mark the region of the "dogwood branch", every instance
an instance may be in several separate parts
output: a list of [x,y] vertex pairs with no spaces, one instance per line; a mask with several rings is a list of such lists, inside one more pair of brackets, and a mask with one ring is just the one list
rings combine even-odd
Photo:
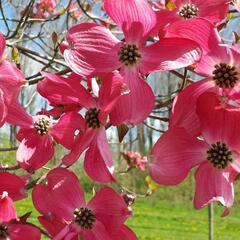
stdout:
[[11,147],[9,148],[0,148],[0,152],[14,151],[15,151],[19,148],[17,147]]
[[20,169],[20,166],[19,165],[16,165],[12,166],[2,166],[0,167],[0,171],[12,171]]
[[25,10],[23,15],[17,25],[17,26],[11,36],[9,36],[9,33],[6,38],[7,39],[11,39],[15,37],[19,32],[20,29],[24,27],[27,22],[28,18],[29,18],[30,12],[33,6],[34,2],[34,0],[31,0],[29,4],[27,6]]

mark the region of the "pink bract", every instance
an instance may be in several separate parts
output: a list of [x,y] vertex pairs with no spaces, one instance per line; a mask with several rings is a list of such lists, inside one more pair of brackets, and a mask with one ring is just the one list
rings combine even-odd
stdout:
[[229,7],[229,0],[171,0],[172,9],[160,9],[156,11],[157,19],[157,23],[155,28],[153,32],[155,33],[159,30],[161,30],[168,25],[182,20],[186,20],[194,18],[203,18],[213,23],[217,23],[224,19],[227,15]]
[[25,190],[26,182],[26,180],[22,177],[18,177],[17,175],[11,174],[7,172],[0,172],[0,183],[1,181],[0,188],[0,225],[2,221],[3,222],[7,222],[13,219],[17,219],[16,211],[13,202],[16,201],[20,200],[28,196]]
[[1,233],[2,235],[0,236],[6,237],[2,239],[21,240],[40,240],[41,238],[41,232],[35,227],[27,224],[23,224],[16,222],[17,223],[7,222],[2,222],[0,223]]
[[27,192],[26,194],[25,187],[27,183],[25,178],[24,180],[24,177],[20,177],[14,174],[13,174],[6,172],[0,172],[0,183],[1,181],[0,188],[0,195],[4,194],[3,193],[3,192],[7,192],[9,197],[14,201],[17,201],[27,197]]
[[33,226],[26,224],[22,224],[18,223],[14,224],[9,223],[7,225],[9,232],[9,236],[11,240],[40,240],[41,238],[41,234],[40,230]]
[[[212,23],[207,20],[203,18],[193,18],[186,20],[180,20],[171,24],[166,27],[164,35],[166,37],[180,37],[190,39],[198,43],[202,50],[202,56],[200,61],[196,65],[197,67],[201,65],[208,64],[209,61],[212,62],[212,57],[215,56],[222,57],[220,56],[226,54],[224,48],[219,46],[221,43],[223,46],[223,41],[220,36],[216,27]],[[196,70],[197,72],[201,74],[202,73]]]
[[[53,228],[54,226],[47,223],[48,219],[50,220],[53,215],[56,221],[64,221],[65,225],[57,234],[52,228],[51,232],[54,233],[54,240],[69,239],[77,239],[78,236],[82,236],[85,240],[112,239],[111,236],[120,231],[122,225],[131,213],[121,196],[109,187],[105,187],[98,191],[92,199],[87,203],[85,202],[84,195],[77,178],[71,171],[61,168],[56,168],[47,174],[48,185],[40,184],[35,187],[33,191],[33,202],[36,208],[44,217],[46,226]],[[85,222],[81,220],[83,216],[88,216]],[[60,229],[61,224],[56,226],[57,229]]]
[[136,240],[138,239],[134,232],[129,228],[125,225],[123,225],[118,232],[117,232],[113,234],[111,234],[111,240]]
[[150,173],[153,179],[160,184],[173,185],[178,184],[184,180],[191,169],[196,166],[199,166],[195,174],[196,184],[196,189],[194,203],[195,208],[201,208],[213,201],[218,201],[223,205],[228,208],[232,206],[234,198],[233,182],[240,170],[240,154],[239,149],[240,145],[240,141],[237,136],[239,127],[239,109],[222,102],[215,93],[204,93],[198,98],[196,110],[200,121],[200,130],[202,138],[197,138],[189,135],[185,129],[177,126],[171,127],[158,141],[155,145],[152,151],[154,159],[150,167]]
[[[109,30],[104,27],[94,23],[82,23],[74,26],[68,31],[67,38],[68,46],[62,44],[62,49],[66,62],[73,71],[83,76],[94,76],[108,73],[120,68],[120,72],[124,79],[130,90],[130,94],[121,97],[118,106],[112,114],[114,118],[113,124],[117,125],[123,122],[137,124],[144,120],[152,110],[154,105],[154,95],[149,85],[143,79],[140,73],[147,74],[154,71],[165,71],[184,67],[192,64],[199,60],[201,53],[196,43],[190,40],[179,38],[169,38],[161,39],[157,43],[145,46],[145,42],[150,32],[156,24],[156,17],[154,12],[145,0],[130,0],[126,1],[122,0],[117,1],[111,0],[104,0],[104,7],[109,16],[112,18],[123,31],[125,37],[124,41],[118,40]],[[131,52],[134,57],[127,57],[127,52]],[[125,106],[128,106],[129,111],[125,112]]]
[[[24,76],[22,72],[15,66],[15,64],[10,62],[3,59],[4,52],[6,47],[6,43],[4,38],[1,33],[0,35],[0,127],[4,124],[7,119],[9,113],[10,114],[17,114],[12,112],[14,112],[13,105],[18,104],[20,109],[21,107],[22,111],[24,111],[23,109],[17,101],[18,96],[20,92],[20,90],[24,82]],[[14,123],[18,122],[17,115],[14,119]]]
[[0,197],[0,223],[3,222],[7,222],[14,219],[17,219],[17,215],[16,212],[12,199],[8,196],[8,192],[4,191]]
[[81,84],[82,79],[79,75],[73,74],[66,78],[63,77],[52,73],[47,72],[43,72],[41,73],[44,78],[44,79],[37,84],[37,89],[40,94],[45,98],[48,100],[50,105],[55,107],[60,106],[63,108],[70,107],[75,108],[76,110],[81,108],[82,106],[81,101],[81,97],[85,99],[86,92],[84,88]]
[[39,115],[32,117],[28,116],[28,118],[22,126],[17,135],[17,139],[21,142],[17,151],[16,157],[18,162],[21,167],[29,171],[29,172],[33,172],[43,166],[51,159],[54,154],[54,141],[61,144],[65,147],[69,149],[71,148],[74,141],[75,135],[74,135],[76,130],[79,129],[79,121],[71,121],[78,119],[78,115],[74,112],[69,112],[64,115],[61,118],[56,124],[53,124],[51,119],[45,115]]

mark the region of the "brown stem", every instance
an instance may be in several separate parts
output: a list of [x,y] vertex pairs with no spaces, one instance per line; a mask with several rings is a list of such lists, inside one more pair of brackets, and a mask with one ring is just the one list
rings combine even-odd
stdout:
[[20,169],[20,166],[18,165],[14,165],[16,166],[12,166],[0,167],[0,171],[12,171]]

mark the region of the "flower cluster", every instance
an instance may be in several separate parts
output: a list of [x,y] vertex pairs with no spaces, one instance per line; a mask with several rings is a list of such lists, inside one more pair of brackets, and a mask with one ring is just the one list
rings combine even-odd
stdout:
[[[15,156],[18,166],[27,172],[27,176],[20,176],[0,171],[0,239],[40,239],[40,230],[17,217],[13,202],[26,197],[26,190],[33,187],[32,198],[35,207],[41,215],[38,219],[53,240],[75,240],[81,238],[88,240],[136,240],[136,235],[124,224],[132,214],[129,206],[135,199],[126,200],[126,196],[109,187],[101,187],[95,194],[90,201],[86,201],[77,176],[68,169],[82,158],[84,171],[92,180],[101,183],[117,183],[117,173],[107,136],[107,129],[125,124],[134,126],[143,122],[155,108],[156,96],[147,81],[148,76],[156,72],[173,71],[183,68],[188,69],[203,78],[188,85],[188,76],[184,76],[183,80],[187,86],[178,93],[174,100],[168,130],[162,134],[151,151],[152,159],[149,168],[151,177],[147,178],[148,184],[152,186],[152,193],[160,186],[152,183],[152,179],[160,185],[176,185],[183,181],[195,166],[196,191],[194,201],[195,208],[201,208],[214,201],[218,201],[228,210],[234,203],[234,180],[240,172],[240,124],[240,112],[239,108],[240,96],[240,48],[239,44],[226,45],[219,35],[219,24],[227,15],[230,5],[229,0],[175,0],[154,2],[150,4],[148,0],[104,0],[102,7],[113,23],[115,29],[120,30],[121,34],[116,34],[104,25],[94,22],[82,22],[70,27],[67,32],[65,40],[59,44],[59,49],[69,69],[69,74],[63,75],[47,71],[41,71],[42,80],[37,83],[37,92],[52,106],[46,110],[39,109],[35,116],[31,116],[18,101],[21,88],[26,82],[24,75],[12,62],[5,60],[3,56],[6,45],[4,37],[0,34],[0,127],[7,123],[19,127],[15,138],[20,142]],[[66,150],[58,166],[50,170],[41,178],[30,184],[28,177],[46,165],[54,156],[56,145],[60,145]],[[130,168],[135,167],[143,171],[147,168],[147,158],[139,153],[130,151],[123,154]],[[58,1],[36,1],[34,7],[38,10],[34,17],[42,18],[55,13]],[[77,19],[82,12],[72,4],[69,8]],[[237,1],[230,7],[239,6]]]
[[[58,14],[58,10],[57,12],[56,8],[59,3],[59,1],[57,0],[39,0],[34,3],[32,8],[30,9],[29,14],[30,17],[40,19],[44,19],[52,15],[57,14]],[[21,13],[22,16],[26,13],[24,9]]]
[[126,159],[127,163],[129,166],[130,167],[134,167],[138,168],[142,171],[145,171],[146,167],[148,161],[146,156],[141,156],[141,154],[139,152],[129,151],[125,153],[122,153],[123,157]]
[[194,204],[195,208],[201,208],[214,201],[218,201],[227,209],[233,205],[234,197],[234,191],[233,184],[236,177],[239,173],[239,153],[238,126],[240,115],[238,104],[239,100],[239,78],[240,74],[239,61],[240,53],[238,43],[227,47],[217,33],[217,29],[212,26],[211,33],[198,37],[196,32],[201,33],[204,29],[202,24],[204,20],[200,19],[190,19],[185,21],[191,23],[198,23],[198,30],[188,26],[184,31],[179,28],[184,25],[175,23],[170,25],[170,35],[175,34],[179,31],[181,35],[186,36],[188,33],[190,38],[197,41],[202,46],[203,52],[202,58],[195,68],[195,72],[205,77],[202,80],[192,83],[177,95],[174,101],[170,121],[170,126],[167,132],[163,134],[152,149],[153,161],[150,167],[150,173],[152,177],[157,183],[167,185],[175,185],[180,183],[185,179],[193,167],[198,167],[195,173],[196,185]]
[[[33,8],[32,8],[30,13],[30,17],[40,19],[46,19],[52,16],[56,15],[60,15],[65,11],[69,11],[70,16],[74,19],[78,19],[82,14],[82,12],[77,6],[77,4],[71,1],[69,5],[68,5],[66,9],[63,6],[59,7],[61,3],[61,1],[57,0],[39,0],[34,3]],[[24,10],[22,13],[23,16],[24,12]]]

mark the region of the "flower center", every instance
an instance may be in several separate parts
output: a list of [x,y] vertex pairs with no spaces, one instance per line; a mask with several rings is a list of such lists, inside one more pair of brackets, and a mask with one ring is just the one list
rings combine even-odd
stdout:
[[179,13],[178,11],[178,15],[185,19],[189,19],[197,16],[199,10],[198,7],[197,8],[194,4],[188,3],[189,4],[185,4],[181,7]]
[[214,167],[221,169],[225,169],[227,167],[228,163],[233,161],[232,154],[232,152],[230,151],[225,143],[217,142],[216,144],[212,144],[210,149],[207,152],[207,159],[212,163]]
[[215,64],[215,69],[213,72],[213,80],[215,81],[216,85],[222,88],[233,88],[238,80],[238,76],[237,78],[238,73],[236,70],[235,66],[231,66],[225,63],[221,63],[216,65]]
[[119,53],[118,51],[119,61],[122,63],[126,66],[131,66],[135,65],[140,58],[141,58],[141,53],[140,55],[139,50],[135,44],[124,44],[120,49]]
[[36,130],[39,135],[44,135],[48,133],[50,127],[50,123],[49,120],[48,120],[44,118],[41,118],[37,120],[34,124],[34,126]]
[[9,236],[8,227],[6,225],[2,224],[0,224],[0,239],[3,240],[7,240]]
[[86,208],[81,208],[79,209],[75,209],[74,214],[74,219],[75,223],[81,227],[81,228],[86,229],[92,229],[96,218],[93,212],[90,210]]
[[98,118],[99,110],[100,109],[95,108],[91,108],[86,112],[85,119],[88,126],[88,127],[95,128],[93,129],[98,128],[100,127],[100,123]]

